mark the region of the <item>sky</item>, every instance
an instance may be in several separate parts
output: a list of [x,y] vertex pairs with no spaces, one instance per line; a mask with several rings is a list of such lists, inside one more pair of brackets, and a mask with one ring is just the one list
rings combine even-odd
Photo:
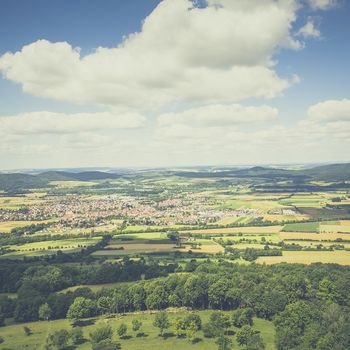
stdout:
[[350,24],[350,2],[343,0],[143,0],[0,0],[0,169],[95,167],[136,167],[343,162],[350,161]]

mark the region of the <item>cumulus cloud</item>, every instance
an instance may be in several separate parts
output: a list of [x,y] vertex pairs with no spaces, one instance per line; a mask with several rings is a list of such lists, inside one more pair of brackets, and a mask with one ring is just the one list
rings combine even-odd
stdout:
[[310,107],[308,111],[308,115],[310,120],[316,122],[350,122],[350,99],[344,99],[342,100],[329,100],[318,103]]
[[305,38],[319,38],[321,35],[321,33],[319,29],[315,26],[314,21],[310,18],[309,18],[306,24],[301,28],[300,29],[297,34],[304,37]]
[[79,103],[90,103],[142,110],[154,110],[176,102],[189,101],[204,101],[208,103],[235,102],[252,97],[272,98],[280,94],[294,81],[280,78],[273,69],[273,55],[280,48],[299,49],[302,45],[291,34],[292,25],[296,18],[297,2],[290,0],[244,0],[210,0],[206,8],[198,8],[190,0],[164,0],[158,6],[144,21],[141,32],[130,35],[117,48],[99,48],[89,55],[81,56],[79,49],[65,42],[54,43],[44,40],[40,40],[23,47],[21,51],[5,54],[0,59],[0,68],[5,78],[20,84],[25,92],[38,96]]
[[32,134],[66,134],[91,131],[120,129],[137,128],[142,126],[144,122],[144,118],[142,115],[129,113],[117,115],[110,112],[88,113],[80,113],[72,114],[56,113],[44,111],[33,112],[10,116],[0,116],[0,134],[8,134],[21,135]]

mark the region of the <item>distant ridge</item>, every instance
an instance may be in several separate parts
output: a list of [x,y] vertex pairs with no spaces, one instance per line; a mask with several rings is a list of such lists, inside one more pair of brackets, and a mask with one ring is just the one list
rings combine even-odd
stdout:
[[42,173],[35,175],[24,174],[20,173],[0,174],[0,191],[18,193],[31,189],[49,187],[51,181],[89,181],[100,180],[115,179],[122,176],[118,174],[96,171],[90,171],[75,173],[60,171],[47,171]]
[[[177,176],[193,178],[208,178],[219,177],[226,178],[267,179],[272,181],[283,180],[297,181],[299,183],[312,180],[317,181],[339,182],[350,181],[350,162],[343,164],[334,164],[318,166],[312,168],[295,170],[258,166],[240,169],[234,168],[226,168],[223,170],[205,170],[199,167],[197,171],[171,171],[168,169],[159,170],[169,176],[175,175]],[[31,189],[49,187],[51,181],[95,181],[112,179],[116,179],[126,175],[132,175],[132,172],[112,173],[101,171],[86,171],[78,172],[58,171],[46,171],[35,175],[19,173],[0,174],[0,191],[6,192],[19,193]],[[137,171],[133,172],[137,175]]]

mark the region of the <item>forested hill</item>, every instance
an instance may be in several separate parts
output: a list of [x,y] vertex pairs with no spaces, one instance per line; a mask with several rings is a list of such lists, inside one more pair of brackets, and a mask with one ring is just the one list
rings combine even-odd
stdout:
[[121,176],[118,174],[96,171],[89,171],[76,173],[60,171],[50,171],[42,173],[36,175],[32,175],[19,173],[4,174],[0,174],[0,191],[17,193],[25,190],[48,187],[52,181],[87,181],[102,180],[115,179]]
[[176,175],[180,176],[197,178],[195,177],[216,177],[239,178],[251,178],[274,179],[284,179],[296,181],[331,181],[329,182],[338,181],[350,181],[350,163],[344,164],[336,164],[319,166],[308,169],[293,170],[289,169],[283,169],[267,167],[255,167],[244,169],[227,169],[216,171],[212,171],[208,170],[204,171],[188,171],[176,172]]
[[[233,168],[227,168],[219,170],[203,169],[196,171],[172,171],[166,170],[168,176],[174,175],[183,177],[198,178],[227,178],[250,179],[265,179],[274,181],[287,180],[297,183],[306,183],[309,181],[316,181],[339,182],[350,181],[350,163],[345,164],[336,164],[320,166],[308,169],[293,170],[289,169],[281,169],[269,167]],[[0,191],[14,193],[36,188],[44,188],[49,186],[52,181],[91,181],[116,179],[127,174],[132,177],[133,172],[125,173],[112,173],[100,171],[87,171],[79,172],[57,171],[49,171],[33,175],[21,173],[0,174]],[[158,170],[161,172],[165,170]],[[135,175],[138,174],[136,170]]]

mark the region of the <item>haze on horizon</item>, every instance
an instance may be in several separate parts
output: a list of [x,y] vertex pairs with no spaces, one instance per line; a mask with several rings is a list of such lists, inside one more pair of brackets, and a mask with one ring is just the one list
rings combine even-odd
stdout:
[[46,0],[3,0],[0,5],[0,123],[0,169],[104,167],[140,167],[239,164],[333,163],[349,161],[350,131],[350,48],[348,44],[350,3],[342,0],[197,0],[151,0],[143,3],[133,0],[123,3],[110,0],[52,0],[49,5]]

